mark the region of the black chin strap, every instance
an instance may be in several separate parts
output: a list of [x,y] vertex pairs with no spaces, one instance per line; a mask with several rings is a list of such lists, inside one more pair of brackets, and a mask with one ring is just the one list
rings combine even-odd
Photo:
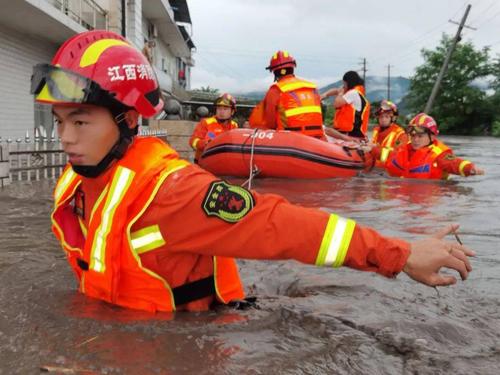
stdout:
[[138,131],[138,125],[134,129],[130,129],[125,118],[125,113],[123,112],[115,116],[115,120],[119,128],[120,134],[118,141],[98,164],[94,166],[76,165],[71,165],[74,172],[84,177],[93,178],[97,177],[105,171],[113,161],[121,159],[132,142],[134,135],[136,135]]

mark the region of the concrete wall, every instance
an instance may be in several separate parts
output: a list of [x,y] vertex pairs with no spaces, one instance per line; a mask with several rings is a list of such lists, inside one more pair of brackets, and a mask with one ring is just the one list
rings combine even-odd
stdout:
[[197,122],[180,120],[179,121],[167,120],[149,120],[149,128],[167,131],[167,141],[174,149],[178,151],[182,158],[186,159],[192,162],[194,157],[194,152],[188,143]]

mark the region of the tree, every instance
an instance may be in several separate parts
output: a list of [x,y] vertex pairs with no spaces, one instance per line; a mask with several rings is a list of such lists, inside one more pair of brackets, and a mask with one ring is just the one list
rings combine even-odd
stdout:
[[219,89],[215,88],[211,88],[210,86],[203,87],[203,85],[199,90],[199,91],[212,94],[217,94],[219,93]]
[[493,80],[490,87],[493,91],[493,95],[489,99],[490,107],[493,114],[493,119],[491,128],[490,133],[495,136],[500,137],[500,55],[492,62],[492,72]]
[[[486,93],[477,86],[479,82],[491,73],[491,67],[489,63],[489,49],[486,47],[477,51],[471,43],[458,43],[451,60],[430,114],[434,117],[438,123],[441,132],[457,134],[469,134],[480,133],[490,126],[492,119],[492,112],[487,110],[489,106],[486,100]],[[411,112],[415,114],[423,110],[442,65],[452,38],[444,34],[439,45],[433,50],[423,49],[421,52],[425,62],[416,69],[415,75],[411,77],[409,92],[405,99]]]

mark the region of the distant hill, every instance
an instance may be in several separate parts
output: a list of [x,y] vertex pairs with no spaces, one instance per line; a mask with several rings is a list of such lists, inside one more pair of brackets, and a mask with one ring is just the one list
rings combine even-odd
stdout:
[[[367,97],[370,102],[380,101],[387,98],[387,77],[367,76],[366,79],[366,83]],[[410,81],[408,78],[399,76],[391,78],[391,88],[390,92],[391,100],[398,104],[401,100],[408,92]],[[323,92],[331,88],[342,86],[342,81],[340,80],[319,89]]]
[[[366,79],[367,98],[371,102],[379,101],[386,98],[387,94],[387,77],[369,76]],[[399,103],[403,97],[407,94],[409,87],[410,79],[400,76],[391,78],[391,100],[397,103]],[[239,95],[256,100],[260,100],[265,96],[265,91],[253,91],[251,92],[240,93]],[[342,85],[342,81],[340,80],[330,84],[319,89],[321,93],[333,87],[339,87]]]

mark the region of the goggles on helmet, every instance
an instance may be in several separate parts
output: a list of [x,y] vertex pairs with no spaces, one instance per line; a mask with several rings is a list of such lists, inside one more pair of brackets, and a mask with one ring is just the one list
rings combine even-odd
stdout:
[[415,126],[410,126],[406,129],[406,133],[411,136],[418,135],[426,134],[430,135],[431,133],[429,129],[421,127]]
[[104,90],[94,81],[65,69],[48,64],[38,64],[33,69],[33,74],[31,78],[31,94],[35,94],[35,100],[41,102],[53,104],[62,103],[99,104],[112,98],[108,92]]

